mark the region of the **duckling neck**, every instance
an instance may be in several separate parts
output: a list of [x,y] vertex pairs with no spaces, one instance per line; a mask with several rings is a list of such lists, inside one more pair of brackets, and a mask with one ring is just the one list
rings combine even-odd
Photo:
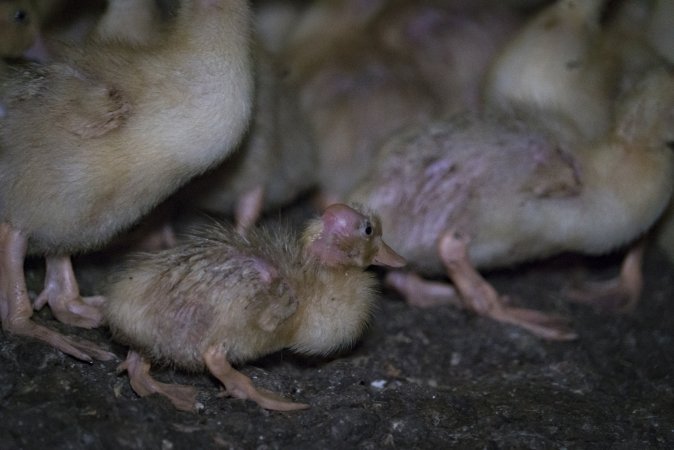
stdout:
[[373,275],[359,268],[347,267],[322,267],[317,270],[303,270],[303,278],[297,282],[298,298],[302,299],[293,325],[296,330],[291,348],[301,353],[324,355],[351,345],[361,334],[366,325],[376,298],[376,281]]

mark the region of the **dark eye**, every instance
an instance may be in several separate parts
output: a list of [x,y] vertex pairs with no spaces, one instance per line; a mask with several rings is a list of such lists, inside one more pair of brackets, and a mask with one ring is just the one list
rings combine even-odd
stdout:
[[27,24],[28,22],[28,13],[24,10],[18,9],[20,10],[15,11],[13,19],[14,22],[20,24]]
[[365,234],[369,236],[372,235],[373,231],[373,229],[370,223],[368,222],[366,222],[364,230]]

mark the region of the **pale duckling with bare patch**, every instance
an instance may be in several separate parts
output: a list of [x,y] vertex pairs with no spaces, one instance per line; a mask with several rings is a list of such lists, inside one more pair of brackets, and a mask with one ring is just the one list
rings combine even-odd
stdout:
[[289,80],[298,86],[301,110],[309,124],[318,154],[317,182],[325,203],[343,200],[348,192],[362,180],[367,178],[381,142],[400,129],[413,124],[423,123],[442,113],[478,109],[483,75],[489,63],[518,21],[501,7],[482,2],[453,2],[397,0],[384,2],[380,0],[333,0],[314,3],[305,10],[281,55],[289,68]]
[[[527,123],[514,123],[509,119],[462,117],[432,123],[397,135],[384,146],[369,178],[350,196],[351,200],[377,210],[387,225],[383,237],[399,251],[416,273],[393,272],[389,274],[388,281],[413,304],[457,303],[479,314],[522,327],[543,338],[563,340],[574,338],[575,334],[557,317],[509,305],[475,270],[505,267],[566,252],[599,255],[631,243],[647,231],[660,216],[670,199],[674,172],[674,156],[667,146],[674,109],[674,79],[666,73],[656,73],[645,80],[619,104],[617,122],[608,136],[600,142],[572,148],[555,134],[537,130]],[[633,306],[641,291],[640,263],[642,248],[638,246],[627,254],[620,277],[614,281],[574,295],[575,299],[595,302],[613,301],[605,306],[619,309]],[[428,276],[448,275],[454,286],[422,279],[417,274]]]
[[140,397],[156,393],[167,397],[180,410],[195,410],[195,388],[158,382],[149,374],[150,362],[168,363],[187,370],[200,371],[206,369],[224,385],[230,396],[254,401],[266,409],[286,411],[307,408],[305,404],[291,402],[273,393],[254,387],[250,379],[231,367],[286,348],[305,354],[325,355],[351,344],[361,335],[376,298],[376,277],[363,269],[372,264],[400,267],[405,261],[385,244],[381,237],[381,224],[377,218],[365,215],[345,205],[335,204],[326,209],[321,218],[310,221],[301,237],[285,228],[251,228],[244,237],[233,228],[215,226],[201,230],[175,248],[157,253],[140,255],[112,283],[107,294],[106,317],[115,338],[132,347],[126,360],[120,367],[128,372],[133,389]]
[[61,322],[90,328],[102,324],[101,297],[81,297],[69,255],[99,248],[133,224],[184,183],[221,161],[237,146],[247,126],[251,107],[252,81],[249,51],[249,7],[244,0],[185,0],[161,40],[148,52],[120,42],[93,39],[84,49],[72,49],[63,63],[29,65],[12,73],[4,85],[6,116],[0,123],[0,308],[4,331],[40,339],[77,358],[90,359],[89,349],[30,320],[32,310],[24,280],[23,261],[27,253],[47,256],[45,287],[34,303],[37,309],[46,304]]

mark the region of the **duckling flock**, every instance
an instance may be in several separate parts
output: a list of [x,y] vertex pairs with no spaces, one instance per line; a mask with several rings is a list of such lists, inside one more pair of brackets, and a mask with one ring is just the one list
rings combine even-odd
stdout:
[[[416,307],[450,304],[523,328],[544,339],[569,340],[578,337],[565,317],[511,305],[477,271],[510,266],[569,252],[597,255],[625,248],[623,268],[617,278],[568,291],[568,298],[618,312],[636,307],[642,288],[641,262],[646,245],[653,240],[674,259],[674,208],[671,204],[674,170],[674,0],[467,1],[463,0],[256,0],[113,0],[81,3],[74,0],[8,0],[0,2],[0,289],[0,314],[4,332],[37,339],[83,361],[118,358],[94,343],[62,334],[31,319],[32,311],[48,305],[56,320],[77,327],[109,326],[115,339],[131,349],[122,365],[136,394],[164,394],[179,410],[197,408],[195,388],[158,382],[149,374],[152,362],[195,371],[208,370],[233,397],[253,400],[266,409],[287,411],[309,407],[257,387],[233,366],[285,348],[306,354],[328,354],[356,342],[370,318],[381,280],[366,267],[386,266],[382,281]],[[148,244],[112,272],[101,296],[81,296],[70,255],[109,250],[134,228]],[[255,225],[263,215],[275,215],[299,201],[318,212],[302,231],[281,220]],[[32,299],[25,282],[24,259],[29,255],[46,257],[44,290]],[[198,223],[176,239],[172,223]],[[152,220],[163,231],[158,242],[156,232],[135,225]],[[203,226],[203,213],[223,218]]]

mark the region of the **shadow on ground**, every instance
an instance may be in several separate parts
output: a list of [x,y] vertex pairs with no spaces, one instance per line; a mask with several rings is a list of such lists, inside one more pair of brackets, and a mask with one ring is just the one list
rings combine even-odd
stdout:
[[[309,360],[283,352],[241,368],[255,383],[312,406],[309,410],[291,413],[267,412],[251,402],[224,398],[216,382],[207,376],[178,373],[167,368],[156,372],[159,379],[197,385],[204,408],[199,414],[177,412],[164,398],[138,398],[130,389],[126,376],[115,374],[116,362],[85,364],[33,341],[0,334],[0,447],[7,449],[77,449],[330,448],[586,448],[674,448],[674,313],[672,267],[653,249],[647,257],[645,295],[633,314],[620,316],[600,314],[587,307],[567,304],[561,293],[571,279],[580,273],[599,278],[618,271],[618,258],[586,259],[565,258],[488,276],[500,291],[513,297],[513,302],[567,315],[581,337],[570,343],[544,342],[521,330],[491,322],[448,307],[423,310],[410,308],[394,295],[385,291],[369,331],[354,349],[335,359]],[[55,323],[47,310],[38,313],[36,320],[101,343],[123,358],[126,349],[111,343],[106,330],[73,330]]]

